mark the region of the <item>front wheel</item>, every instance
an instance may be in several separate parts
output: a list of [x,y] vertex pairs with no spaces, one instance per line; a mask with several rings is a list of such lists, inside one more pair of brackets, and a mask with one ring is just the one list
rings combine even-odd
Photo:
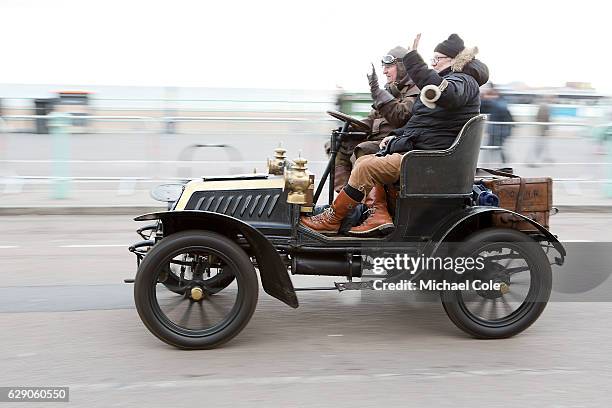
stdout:
[[[523,331],[533,324],[544,310],[550,296],[552,285],[552,273],[550,264],[540,245],[525,234],[515,230],[496,228],[489,228],[472,234],[461,244],[455,256],[470,257],[474,259],[480,258],[484,268],[459,275],[453,273],[452,279],[456,282],[467,282],[466,290],[447,290],[440,293],[445,311],[454,324],[465,332],[477,338],[486,339],[495,339],[511,337]],[[493,283],[495,288],[474,288],[474,281]]]
[[[177,233],[166,237],[151,249],[139,267],[134,286],[134,295],[136,307],[140,317],[147,328],[159,339],[171,345],[185,349],[208,349],[216,347],[232,339],[246,326],[255,310],[258,297],[258,281],[252,262],[243,249],[227,237],[213,232],[192,230]],[[171,264],[177,264],[186,269],[185,274],[189,279],[184,280],[181,289],[181,296],[176,296],[176,292],[163,283],[166,279],[167,267]],[[222,275],[229,283],[221,292],[211,282],[210,276]]]
[[[182,259],[178,260],[173,260],[165,267],[158,281],[171,291],[179,295],[184,295],[186,290],[190,285],[191,278],[189,265],[193,260],[187,255],[183,255]],[[233,275],[224,272],[222,267],[216,267],[214,275],[211,275],[210,268],[207,276],[204,276],[204,285],[206,293],[209,295],[215,294],[229,286],[235,279]]]

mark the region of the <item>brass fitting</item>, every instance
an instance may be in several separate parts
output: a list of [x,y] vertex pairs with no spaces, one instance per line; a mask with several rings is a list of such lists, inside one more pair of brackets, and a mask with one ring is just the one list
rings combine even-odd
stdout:
[[284,174],[285,182],[285,187],[288,191],[287,202],[291,204],[298,204],[302,205],[307,203],[307,191],[311,183],[310,176],[307,171],[307,160],[300,157],[294,160],[294,165],[290,169],[286,169]]
[[268,173],[274,175],[282,175],[285,167],[286,162],[285,149],[279,147],[274,150],[274,159],[268,159]]
[[300,209],[301,213],[312,213],[314,208],[314,203],[313,205],[314,197],[314,191],[315,175],[309,172],[308,171],[310,183],[307,191],[306,192],[306,204],[302,205]]
[[202,288],[196,286],[191,289],[190,294],[191,299],[195,301],[200,301],[203,297],[203,293],[204,295]]

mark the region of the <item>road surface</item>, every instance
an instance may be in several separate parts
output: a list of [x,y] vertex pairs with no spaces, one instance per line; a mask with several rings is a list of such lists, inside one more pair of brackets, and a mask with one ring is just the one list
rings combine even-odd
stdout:
[[[611,302],[551,302],[539,320],[524,334],[507,340],[479,341],[466,337],[451,323],[438,302],[411,301],[407,295],[390,293],[326,292],[299,293],[300,307],[295,311],[260,291],[260,300],[254,318],[239,336],[222,348],[209,351],[181,351],[161,343],[146,330],[133,307],[132,286],[120,282],[134,274],[135,260],[125,247],[138,239],[129,216],[20,216],[0,218],[0,277],[0,386],[69,386],[71,406],[104,407],[136,406],[141,407],[192,405],[211,407],[390,407],[394,406],[473,407],[537,406],[542,407],[591,407],[610,406],[612,398],[607,390],[612,377]],[[554,231],[567,241],[611,241],[612,214],[558,214],[552,221]],[[296,277],[296,285],[328,283],[328,278]]]

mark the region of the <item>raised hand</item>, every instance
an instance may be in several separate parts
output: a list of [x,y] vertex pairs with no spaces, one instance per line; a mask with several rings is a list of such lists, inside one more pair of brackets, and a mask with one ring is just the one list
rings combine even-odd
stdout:
[[409,46],[409,50],[413,50],[415,51],[418,49],[419,41],[420,43],[421,33],[418,33],[413,41],[413,43],[411,49]]
[[373,101],[373,108],[378,109],[395,98],[386,89],[380,89],[376,72],[373,63],[372,65],[372,70],[371,74],[367,74],[371,94]]
[[370,88],[371,92],[374,98],[374,94],[380,87],[378,82],[378,78],[375,69],[374,65],[372,63],[372,69],[371,74],[366,74]]

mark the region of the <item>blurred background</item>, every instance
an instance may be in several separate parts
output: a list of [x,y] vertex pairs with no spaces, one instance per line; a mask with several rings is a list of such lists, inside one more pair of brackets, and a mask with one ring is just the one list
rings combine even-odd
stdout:
[[[147,193],[152,186],[166,181],[208,175],[265,171],[265,160],[281,142],[291,158],[301,154],[310,160],[310,169],[320,176],[326,161],[323,145],[337,124],[324,111],[335,108],[357,116],[365,116],[371,108],[365,74],[373,61],[382,77],[379,60],[392,46],[411,44],[415,33],[424,32],[418,49],[427,61],[437,43],[453,32],[460,33],[468,46],[478,45],[481,59],[490,67],[491,83],[483,91],[483,112],[495,112],[485,140],[481,156],[482,166],[511,167],[522,176],[544,175],[555,178],[555,205],[609,205],[612,197],[610,142],[612,115],[609,97],[612,85],[604,70],[611,57],[597,45],[605,23],[600,4],[587,1],[583,9],[590,17],[587,23],[576,17],[575,11],[518,1],[517,7],[503,10],[503,20],[522,23],[510,29],[500,24],[501,15],[481,1],[469,3],[474,12],[444,13],[433,24],[422,14],[426,6],[390,1],[376,7],[368,3],[316,2],[294,7],[278,2],[203,5],[198,2],[101,2],[9,0],[0,4],[0,32],[5,39],[0,85],[0,206],[155,205]],[[50,114],[70,113],[72,120],[53,125]],[[391,13],[401,10],[409,21],[398,25]],[[487,9],[490,17],[472,18]],[[454,4],[449,1],[438,4],[442,8]]]
[[[60,84],[39,85],[1,84],[0,192],[3,206],[64,205],[71,206],[156,205],[147,192],[156,184],[209,175],[266,172],[266,159],[280,143],[292,158],[300,154],[310,160],[310,170],[320,176],[327,162],[323,146],[329,136],[329,131],[339,125],[324,112],[333,108],[358,117],[366,116],[372,104],[369,93],[335,90],[304,90],[88,85],[73,86]],[[612,107],[608,98],[587,82],[567,82],[563,87],[534,87],[521,82],[483,86],[483,112],[493,112],[481,150],[480,165],[487,167],[509,167],[522,176],[552,176],[555,182],[554,200],[557,205],[610,205],[612,201]]]

